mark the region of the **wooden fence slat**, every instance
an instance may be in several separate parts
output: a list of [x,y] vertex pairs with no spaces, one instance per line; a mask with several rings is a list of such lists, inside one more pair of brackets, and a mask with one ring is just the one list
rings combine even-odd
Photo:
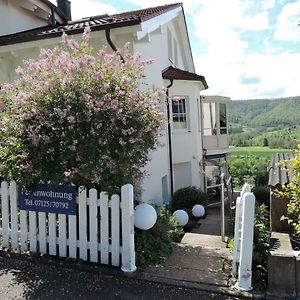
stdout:
[[135,260],[134,236],[134,220],[133,187],[131,184],[127,184],[121,187],[121,200],[122,222],[122,264],[121,269],[125,272],[132,272],[136,271]]
[[46,254],[47,253],[47,249],[46,232],[46,213],[44,212],[39,212],[38,215],[38,222],[39,240],[39,252],[42,253]]
[[32,211],[30,211],[29,214],[29,233],[30,251],[32,252],[36,252],[37,250],[37,227],[36,212]]
[[87,261],[87,216],[86,212],[87,212],[86,202],[86,198],[87,192],[85,187],[79,187],[79,242],[80,248],[79,253],[80,259]]
[[[112,195],[110,203],[107,192],[100,192],[100,200],[97,196],[98,194],[96,189],[90,189],[88,199],[86,187],[80,187],[78,191],[78,215],[68,215],[60,214],[50,213],[20,210],[18,208],[18,188],[16,182],[13,181],[9,184],[4,181],[1,184],[1,212],[2,226],[1,231],[2,246],[7,247],[11,246],[15,249],[29,250],[33,252],[46,253],[63,257],[78,258],[77,251],[79,246],[79,258],[86,261],[88,258],[88,248],[90,254],[89,258],[91,262],[99,262],[99,249],[100,251],[100,262],[104,264],[110,263],[114,266],[119,266],[121,256],[122,258],[122,270],[126,272],[132,272],[136,269],[135,264],[133,214],[133,187],[130,185],[123,186],[121,190],[121,195],[122,203],[119,195]],[[122,220],[122,234],[121,231],[121,218]],[[100,206],[100,215],[99,213],[98,206]],[[77,235],[79,229],[79,235]]]
[[108,249],[109,243],[109,238],[108,231],[109,233],[108,220],[108,194],[105,192],[101,192],[100,195],[100,233],[101,231],[100,238],[100,251],[101,263],[104,264],[108,264],[109,262],[109,253]]
[[116,194],[111,197],[111,249],[112,257],[111,264],[114,266],[119,266],[120,262],[120,197]]
[[25,251],[28,251],[28,220],[27,215],[28,217],[28,212],[24,210],[20,210],[20,237],[21,249]]
[[18,222],[18,217],[17,198],[17,186],[15,181],[12,181],[10,184],[9,188],[10,200],[11,223],[11,242],[12,248],[17,249],[19,248],[18,235],[18,229],[19,231]]
[[93,262],[98,262],[98,226],[97,205],[97,190],[92,188],[89,192],[89,222],[90,238],[89,236],[90,244],[90,261]]
[[56,255],[56,218],[56,214],[54,213],[49,213],[48,216],[48,221],[49,239],[49,254],[52,255]]
[[67,251],[66,234],[66,216],[67,215],[61,214],[58,215],[59,223],[59,256],[62,257],[66,257],[67,255]]
[[68,218],[68,230],[69,236],[68,234],[69,244],[69,257],[72,258],[76,259],[77,257],[77,219],[76,221],[77,216],[75,215],[69,215]]
[[252,288],[252,265],[253,243],[254,222],[255,216],[254,218],[255,210],[255,198],[254,194],[249,192],[245,192],[242,197],[243,197],[242,214],[241,235],[240,254],[238,272],[238,280],[235,286],[240,289],[244,291],[250,291]]
[[2,219],[2,246],[5,247],[9,247],[9,229],[10,231],[9,224],[9,202],[8,183],[5,181],[4,180],[1,184],[1,199]]

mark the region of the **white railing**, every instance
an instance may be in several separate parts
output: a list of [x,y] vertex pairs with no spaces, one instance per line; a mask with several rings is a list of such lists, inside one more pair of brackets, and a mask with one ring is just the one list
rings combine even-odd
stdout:
[[237,198],[236,203],[235,225],[234,240],[233,262],[232,265],[232,274],[238,278],[238,280],[235,286],[238,290],[248,291],[252,289],[252,264],[253,242],[254,221],[255,205],[255,196],[251,192],[251,188],[249,184],[245,184],[243,187],[239,197]]
[[[220,177],[220,179],[221,183],[219,184],[208,186],[207,185],[206,190],[210,189],[219,188],[220,190],[220,198],[221,196],[220,202],[209,204],[208,206],[216,205],[216,204],[220,203],[221,206],[220,219],[221,228],[220,229],[222,241],[225,242],[225,198],[229,201],[229,207],[231,207],[232,201],[232,187],[231,182],[232,180],[231,175],[226,181],[225,176],[223,172]],[[226,191],[227,192],[225,197],[225,192]]]
[[129,184],[122,186],[121,191],[121,197],[118,195],[113,195],[110,200],[106,192],[101,192],[99,198],[97,191],[93,189],[88,190],[83,187],[79,187],[77,201],[78,207],[78,211],[77,215],[70,215],[40,212],[20,210],[18,207],[18,191],[16,183],[13,181],[9,184],[4,181],[1,185],[1,222],[0,226],[1,242],[2,247],[18,249],[22,250],[78,259],[104,264],[110,264],[114,266],[120,266],[124,272],[134,272],[136,268],[135,264],[134,229],[133,187]]

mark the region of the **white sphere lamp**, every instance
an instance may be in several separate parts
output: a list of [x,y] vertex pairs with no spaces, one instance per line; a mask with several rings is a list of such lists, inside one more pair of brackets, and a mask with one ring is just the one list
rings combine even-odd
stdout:
[[173,213],[173,217],[174,215],[178,221],[180,226],[184,226],[188,223],[189,219],[189,217],[186,211],[182,210],[177,210]]
[[134,226],[142,230],[147,230],[151,228],[155,225],[157,219],[157,215],[156,211],[153,206],[149,205],[150,204],[142,203],[144,204],[140,204],[135,207],[134,216]]
[[203,217],[205,213],[205,209],[202,205],[198,204],[194,205],[192,209],[192,213],[194,217]]

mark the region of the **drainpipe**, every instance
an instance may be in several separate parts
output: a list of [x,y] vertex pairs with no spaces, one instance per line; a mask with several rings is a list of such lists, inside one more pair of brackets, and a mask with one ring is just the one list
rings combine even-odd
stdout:
[[203,107],[203,99],[201,95],[200,96],[199,103],[200,117],[200,121],[201,131],[200,129],[201,135],[202,159],[202,171],[204,175],[203,181],[204,185],[204,191],[207,192],[207,185],[205,169],[206,165],[206,158],[205,158],[207,151],[208,150],[204,148],[204,132],[203,115],[204,114]]
[[[111,39],[110,32],[110,28],[106,29],[105,30],[105,34],[108,45],[109,44],[113,51],[117,52],[117,49],[115,45]],[[122,62],[125,63],[125,61],[121,54],[119,53],[118,53],[120,56]]]
[[172,148],[171,130],[170,117],[170,109],[169,92],[169,88],[171,88],[173,84],[173,78],[172,80],[171,78],[170,83],[166,88],[167,88],[166,94],[167,100],[167,116],[168,132],[168,136],[169,154],[169,163],[170,181],[171,198],[170,200],[172,203],[174,190],[173,175],[173,167]]

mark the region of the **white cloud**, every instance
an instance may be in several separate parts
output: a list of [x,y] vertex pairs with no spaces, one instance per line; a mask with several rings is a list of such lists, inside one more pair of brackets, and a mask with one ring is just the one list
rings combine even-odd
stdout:
[[[105,3],[101,3],[101,1],[93,0],[71,0],[71,7],[72,19],[74,20],[86,17],[99,15],[104,14],[114,14],[118,12],[116,8],[113,5]],[[56,5],[56,0],[49,0]]]
[[[244,56],[244,62],[233,62],[229,64],[221,59],[217,60],[214,64],[211,63],[213,58],[207,53],[203,55],[199,55],[195,57],[195,63],[199,69],[198,72],[206,77],[210,89],[205,92],[207,94],[217,94],[229,96],[233,99],[242,99],[270,97],[289,96],[299,95],[299,86],[300,70],[299,65],[300,57],[300,53],[293,53],[285,52],[278,54],[253,54]],[[257,83],[249,84],[241,84],[241,79],[245,74],[249,77],[258,78],[261,80]]]
[[281,12],[278,17],[276,26],[276,30],[274,36],[274,38],[278,40],[289,41],[295,42],[300,41],[300,30],[298,24],[299,24],[300,16],[300,0],[297,1],[293,3],[288,3],[282,8]]
[[185,13],[190,13],[192,14],[195,10],[201,4],[203,0],[183,0],[179,1],[169,0],[160,0],[160,1],[156,3],[152,0],[128,0],[126,1],[134,4],[142,8],[144,8],[156,6],[161,5],[170,4],[174,3],[179,2],[183,3],[183,5]]
[[[268,0],[261,3],[260,11],[252,8],[254,4],[243,0],[221,1],[216,0],[206,1],[199,13],[194,15],[193,19],[195,34],[199,40],[199,48],[203,47],[206,50],[195,56],[196,71],[205,76],[210,87],[205,94],[218,94],[228,96],[234,99],[242,99],[283,96],[299,95],[299,88],[297,82],[300,77],[300,54],[289,51],[282,52],[270,37],[266,36],[264,40],[265,49],[259,53],[247,42],[245,34],[252,32],[260,32],[261,30],[270,29],[270,10],[275,4],[273,0]],[[258,82],[253,81],[246,84],[243,78],[256,78]],[[283,11],[291,12],[291,9],[287,3]],[[294,11],[299,11],[295,6],[292,6]],[[218,8],[216,11],[216,3],[219,3]],[[300,34],[300,30],[297,25],[298,34]]]
[[276,1],[274,0],[266,0],[262,2],[262,7],[264,10],[268,10],[274,7]]
[[[300,53],[295,53],[287,50],[283,52],[275,42],[271,34],[264,36],[262,44],[266,47],[260,47],[260,54],[247,39],[247,32],[260,34],[264,30],[273,30],[276,25],[275,39],[289,41],[299,41],[300,29],[298,25],[300,18],[300,0],[284,0],[263,0],[258,3],[252,0],[232,0],[228,1],[216,0],[182,0],[187,19],[192,17],[193,28],[188,29],[194,33],[190,37],[196,37],[193,42],[198,54],[194,54],[195,67],[198,73],[205,76],[210,87],[205,93],[210,94],[218,94],[228,96],[234,99],[242,99],[299,95],[299,83],[297,82],[300,77]],[[114,7],[114,1],[110,1],[110,4],[101,3],[101,0],[71,0],[73,19],[106,13],[110,14],[115,13],[117,9],[124,11],[123,7]],[[153,0],[126,0],[127,3],[134,4],[138,7],[142,8],[174,3],[174,0],[162,0],[158,3],[154,3]],[[275,18],[270,18],[275,6],[277,11],[281,6],[282,8],[275,25],[270,23]],[[245,80],[245,78],[255,78],[256,80]],[[50,0],[55,3],[55,0]]]

